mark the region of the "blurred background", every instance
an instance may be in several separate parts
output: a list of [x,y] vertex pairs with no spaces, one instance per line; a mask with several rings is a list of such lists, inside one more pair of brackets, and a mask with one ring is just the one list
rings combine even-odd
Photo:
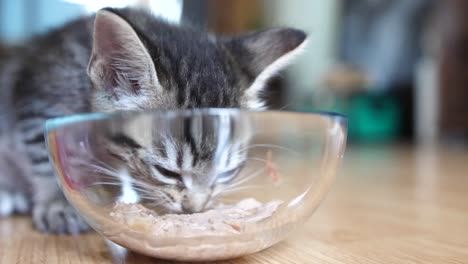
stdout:
[[105,6],[121,7],[131,5],[147,8],[169,20],[188,24],[222,34],[234,34],[246,31],[275,26],[291,26],[305,30],[311,37],[305,53],[289,70],[271,82],[268,99],[271,108],[301,111],[335,111],[349,115],[350,141],[354,143],[380,143],[413,142],[430,145],[442,142],[457,146],[467,145],[468,139],[468,51],[465,46],[468,42],[468,0],[433,1],[429,0],[191,0],[112,0],[105,1],[81,0],[0,0],[0,42],[13,44],[23,42],[32,35],[39,34],[79,16],[94,12]]

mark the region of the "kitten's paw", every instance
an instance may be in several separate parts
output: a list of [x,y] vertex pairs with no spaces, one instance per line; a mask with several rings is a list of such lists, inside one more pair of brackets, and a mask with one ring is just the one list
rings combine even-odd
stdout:
[[33,212],[33,221],[36,228],[43,232],[59,234],[78,234],[90,230],[90,228],[87,224],[71,205],[64,199],[60,198],[46,203],[39,203],[34,205]]
[[4,190],[0,190],[0,217],[9,216],[15,213],[23,214],[28,212],[30,208],[30,202],[26,195],[22,193],[18,192],[13,192]]

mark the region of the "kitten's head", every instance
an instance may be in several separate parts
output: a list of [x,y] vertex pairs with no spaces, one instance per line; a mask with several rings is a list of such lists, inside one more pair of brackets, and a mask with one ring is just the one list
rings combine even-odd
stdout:
[[96,15],[94,26],[93,49],[88,69],[88,73],[94,86],[91,102],[94,111],[108,112],[122,110],[171,109],[200,108],[229,108],[262,109],[264,105],[261,94],[269,80],[289,63],[305,44],[306,36],[302,31],[288,28],[272,29],[229,38],[220,38],[191,29],[168,24],[143,11],[128,9],[108,9],[99,11]]
[[[245,116],[236,112],[227,112],[214,115],[205,115],[198,113],[192,115],[176,117],[167,119],[159,116],[145,115],[125,120],[112,120],[103,127],[98,127],[102,136],[95,146],[106,155],[106,163],[112,166],[113,171],[117,171],[122,184],[130,184],[140,192],[140,198],[159,207],[164,208],[171,212],[198,212],[213,205],[215,198],[236,183],[234,180],[242,169],[247,159],[247,151],[252,129],[250,122]],[[125,197],[121,197],[123,202],[135,202]]]
[[[123,9],[119,10],[102,10],[96,14],[92,55],[88,71],[94,86],[91,102],[94,110],[107,112],[121,110],[214,108],[263,109],[265,104],[259,98],[270,78],[287,65],[304,44],[306,36],[302,31],[291,29],[272,29],[229,38],[218,38],[189,29],[166,24],[142,11]],[[250,129],[238,122],[220,117],[212,123],[202,119],[189,119],[179,123],[175,129],[163,130],[163,126],[155,121],[138,121],[129,127],[130,131],[110,135],[105,147],[130,177],[150,186],[154,186],[153,195],[158,197],[164,207],[173,211],[197,212],[207,207],[217,191],[234,179],[245,162],[247,154],[244,150],[249,140]],[[157,126],[157,134],[148,135]]]

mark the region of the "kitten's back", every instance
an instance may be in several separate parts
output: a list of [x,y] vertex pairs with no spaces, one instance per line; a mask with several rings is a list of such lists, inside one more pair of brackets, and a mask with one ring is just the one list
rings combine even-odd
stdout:
[[91,87],[86,72],[86,68],[91,50],[92,17],[77,19],[61,28],[31,39],[15,56],[20,65],[11,77],[14,88],[13,100],[17,119],[21,121],[31,117],[36,113],[42,113],[41,118],[50,118],[66,114],[81,112],[86,110],[86,101],[84,97]]

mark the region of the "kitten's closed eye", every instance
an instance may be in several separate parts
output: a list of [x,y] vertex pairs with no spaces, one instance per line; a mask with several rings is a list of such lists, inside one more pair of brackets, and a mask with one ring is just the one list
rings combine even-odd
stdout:
[[166,177],[177,181],[180,182],[181,182],[182,179],[181,174],[167,169],[157,164],[153,164],[154,168],[161,174]]
[[141,148],[143,147],[134,140],[125,134],[120,133],[115,135],[109,136],[109,137],[113,142],[121,146],[128,147],[135,149]]

